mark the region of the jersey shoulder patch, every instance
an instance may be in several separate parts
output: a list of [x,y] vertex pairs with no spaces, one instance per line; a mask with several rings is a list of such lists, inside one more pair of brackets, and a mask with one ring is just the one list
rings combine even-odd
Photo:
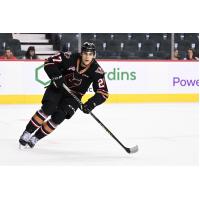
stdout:
[[98,69],[95,70],[96,73],[101,74],[103,75],[104,73],[104,71],[100,66],[96,68]]

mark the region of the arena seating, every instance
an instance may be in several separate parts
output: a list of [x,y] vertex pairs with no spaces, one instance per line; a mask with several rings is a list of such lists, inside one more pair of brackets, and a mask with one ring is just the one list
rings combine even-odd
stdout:
[[[65,51],[70,51],[77,52],[80,47],[79,42],[83,43],[83,42],[87,41],[92,42],[96,45],[97,53],[97,58],[110,59],[170,59],[171,53],[171,33],[84,33],[80,34],[76,33],[47,33],[46,36],[47,43],[45,44],[48,49],[46,50],[54,52],[62,50]],[[174,35],[175,49],[178,49],[182,54],[186,52],[188,48],[194,48],[198,54],[199,50],[199,33],[175,33]],[[16,39],[13,39],[12,34],[8,33],[0,33],[0,55],[5,47],[6,46],[11,47],[18,58],[22,52],[20,46],[20,41]],[[23,43],[21,41],[21,46]],[[33,45],[33,43],[30,44]]]
[[198,57],[199,55],[199,34],[195,33],[178,33],[176,34],[175,35],[175,43],[176,49],[178,49],[179,50],[181,54],[185,54],[185,53],[188,48],[193,48],[196,52]]
[[23,56],[23,52],[21,50],[21,44],[19,40],[15,39],[13,39],[12,33],[0,33],[0,55],[2,55],[4,51],[5,48],[10,48],[16,57],[21,58]]
[[19,40],[15,39],[10,39],[6,41],[6,44],[5,49],[7,47],[11,48],[15,56],[18,57],[22,56],[21,48],[21,44]]

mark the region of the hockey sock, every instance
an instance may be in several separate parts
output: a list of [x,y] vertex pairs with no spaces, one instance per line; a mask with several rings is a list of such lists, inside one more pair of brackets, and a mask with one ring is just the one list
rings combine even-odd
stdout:
[[39,139],[41,139],[49,134],[54,130],[56,129],[57,125],[58,124],[55,124],[52,120],[52,119],[49,120],[43,123],[41,127],[37,131],[35,134],[35,136]]
[[37,111],[33,116],[27,125],[25,130],[29,132],[29,133],[33,133],[35,130],[39,128],[48,116],[41,110],[43,109],[41,109]]

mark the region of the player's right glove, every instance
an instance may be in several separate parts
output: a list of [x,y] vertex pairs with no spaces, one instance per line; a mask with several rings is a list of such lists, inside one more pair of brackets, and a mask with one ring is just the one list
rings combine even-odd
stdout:
[[55,77],[51,79],[53,83],[56,88],[62,88],[63,86],[64,81],[64,77],[61,75],[56,77]]

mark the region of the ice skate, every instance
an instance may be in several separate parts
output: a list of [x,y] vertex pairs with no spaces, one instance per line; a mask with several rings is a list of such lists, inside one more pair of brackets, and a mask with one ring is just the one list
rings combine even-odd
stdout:
[[27,143],[30,148],[33,148],[35,145],[39,140],[36,136],[32,136]]
[[26,131],[24,131],[19,140],[20,146],[20,148],[22,144],[22,146],[26,146],[26,145],[29,140],[31,136],[31,133],[30,133]]

